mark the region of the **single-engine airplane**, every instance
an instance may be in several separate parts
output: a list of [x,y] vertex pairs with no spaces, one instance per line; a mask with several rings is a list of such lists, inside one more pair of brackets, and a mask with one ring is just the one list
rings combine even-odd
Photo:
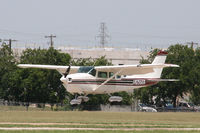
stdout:
[[[124,65],[112,66],[70,66],[72,65],[67,66],[47,65],[25,64],[19,64],[18,67],[23,68],[35,68],[50,69],[54,69],[58,71],[62,76],[60,79],[67,91],[72,94],[79,94],[83,96],[76,97],[69,103],[73,104],[79,104],[84,101],[85,103],[90,99],[86,96],[89,94],[111,94],[117,92],[125,91],[129,92],[134,90],[133,89],[144,87],[156,84],[160,81],[178,81],[175,79],[160,79],[163,68],[168,67],[179,67],[178,65],[172,64],[165,64],[166,57],[168,52],[163,51],[159,51],[157,55],[151,64]],[[122,97],[116,96],[111,96],[108,101],[112,102],[116,101],[118,102],[122,101]]]

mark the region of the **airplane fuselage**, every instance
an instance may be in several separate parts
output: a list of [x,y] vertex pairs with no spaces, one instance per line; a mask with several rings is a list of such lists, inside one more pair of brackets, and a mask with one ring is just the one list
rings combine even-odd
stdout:
[[[108,79],[106,78],[98,78],[91,75],[87,73],[77,73],[75,74],[71,74],[67,76],[67,78],[62,77],[61,80],[62,81],[64,86],[67,90],[69,92],[73,94],[77,93],[80,94],[98,94],[113,93],[117,92],[126,91],[128,92],[133,90],[134,89],[143,87],[156,84],[158,82],[154,81],[150,80],[152,79],[142,78],[126,77],[115,78],[109,81],[102,86],[101,85]],[[95,89],[98,88],[99,86],[99,89]]]

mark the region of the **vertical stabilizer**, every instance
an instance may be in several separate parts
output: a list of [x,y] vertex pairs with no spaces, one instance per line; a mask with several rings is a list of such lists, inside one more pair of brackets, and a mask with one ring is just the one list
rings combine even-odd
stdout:
[[[159,51],[157,55],[153,61],[152,64],[164,64],[168,53],[164,51]],[[154,72],[152,74],[152,78],[160,78],[161,76],[161,75],[163,68],[154,68]]]
[[166,57],[168,53],[164,51],[159,51],[157,55],[153,61],[152,64],[164,64],[166,59]]

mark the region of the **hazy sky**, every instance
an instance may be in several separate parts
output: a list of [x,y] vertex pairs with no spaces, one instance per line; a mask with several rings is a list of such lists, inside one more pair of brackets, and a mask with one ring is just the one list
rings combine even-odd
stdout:
[[111,37],[108,44],[109,46],[134,47],[144,48],[147,47],[159,47],[164,48],[175,43],[185,43],[189,41],[200,42],[200,0],[0,0],[0,38],[3,39],[11,38],[19,40],[15,45],[33,43],[46,45],[47,41],[44,37],[46,35],[53,34],[57,36],[55,40],[55,45],[71,46],[75,45],[86,46],[94,46],[99,44],[99,40],[94,38],[99,34],[100,23],[105,21],[108,31],[108,33]]

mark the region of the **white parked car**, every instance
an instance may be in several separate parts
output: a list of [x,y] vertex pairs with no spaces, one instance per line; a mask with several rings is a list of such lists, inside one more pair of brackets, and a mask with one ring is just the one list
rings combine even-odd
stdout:
[[139,108],[139,111],[146,112],[157,112],[157,110],[151,107],[149,107],[142,103],[140,103],[138,104]]

